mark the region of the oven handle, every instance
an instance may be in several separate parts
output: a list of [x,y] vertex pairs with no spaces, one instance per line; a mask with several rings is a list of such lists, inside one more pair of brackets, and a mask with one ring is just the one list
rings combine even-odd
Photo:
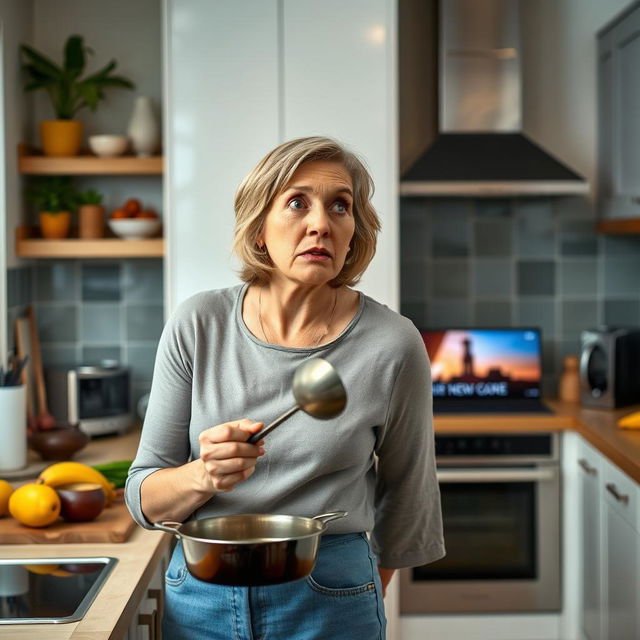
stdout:
[[438,469],[437,474],[438,482],[447,483],[486,482],[518,482],[541,481],[551,481],[555,479],[557,473],[555,469],[522,470],[517,469],[485,468],[487,469],[451,470],[446,470]]

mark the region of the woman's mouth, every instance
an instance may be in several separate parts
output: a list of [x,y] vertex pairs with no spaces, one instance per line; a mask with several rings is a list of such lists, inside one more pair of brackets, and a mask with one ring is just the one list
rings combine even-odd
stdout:
[[303,259],[314,262],[322,262],[327,261],[331,259],[331,255],[327,250],[319,248],[315,248],[304,252],[299,255]]

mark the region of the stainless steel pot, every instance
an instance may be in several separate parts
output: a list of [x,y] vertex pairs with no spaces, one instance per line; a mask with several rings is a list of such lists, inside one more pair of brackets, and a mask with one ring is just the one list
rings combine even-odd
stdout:
[[312,518],[284,515],[246,514],[205,518],[182,523],[171,521],[158,522],[153,525],[157,529],[174,534],[182,540],[184,553],[188,570],[195,577],[205,582],[236,586],[254,586],[280,584],[300,579],[310,574],[315,565],[320,537],[326,531],[328,522],[345,517],[348,512],[340,511],[319,515]]

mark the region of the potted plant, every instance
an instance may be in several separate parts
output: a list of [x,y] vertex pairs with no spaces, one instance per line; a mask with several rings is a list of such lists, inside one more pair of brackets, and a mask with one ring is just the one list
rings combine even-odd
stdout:
[[105,214],[104,207],[101,205],[103,196],[98,192],[92,189],[78,193],[78,221],[79,237],[90,239],[99,238],[103,237],[104,233]]
[[84,78],[80,78],[85,68],[87,54],[93,54],[92,50],[84,45],[82,36],[72,35],[67,39],[64,49],[64,60],[62,68],[27,44],[22,44],[21,49],[25,61],[24,69],[29,78],[24,87],[25,92],[44,90],[49,94],[57,120],[40,122],[41,144],[45,155],[54,156],[78,155],[82,140],[82,123],[73,119],[77,112],[86,106],[95,112],[99,100],[105,98],[104,91],[107,87],[134,88],[134,84],[123,76],[111,75],[117,64],[114,59],[98,71]]
[[28,199],[36,205],[38,211],[41,233],[44,238],[66,238],[69,234],[72,212],[76,207],[78,199],[78,194],[71,184],[70,178],[58,176],[44,177],[34,181],[28,189],[27,194]]

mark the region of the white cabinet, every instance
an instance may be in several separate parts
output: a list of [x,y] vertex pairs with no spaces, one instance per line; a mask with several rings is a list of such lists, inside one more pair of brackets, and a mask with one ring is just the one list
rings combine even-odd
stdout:
[[579,494],[580,512],[579,542],[581,550],[581,626],[584,637],[590,640],[637,640],[640,636],[639,606],[640,602],[640,542],[638,505],[640,487],[630,478],[587,443],[580,439],[576,459],[580,472]]
[[167,219],[166,294],[168,312],[193,292],[235,284],[237,263],[231,256],[234,223],[233,198],[240,181],[265,153],[281,142],[296,136],[325,135],[337,138],[358,153],[370,168],[376,187],[373,203],[381,216],[383,228],[374,260],[362,281],[361,290],[395,309],[399,306],[396,79],[396,0],[327,0],[320,2],[309,0],[164,0],[165,30],[165,155],[167,159],[165,186]]
[[598,86],[598,203],[600,214],[603,218],[640,218],[640,121],[637,116],[640,110],[640,77],[637,72],[640,65],[640,4],[636,4],[616,21],[599,32],[597,63]]

